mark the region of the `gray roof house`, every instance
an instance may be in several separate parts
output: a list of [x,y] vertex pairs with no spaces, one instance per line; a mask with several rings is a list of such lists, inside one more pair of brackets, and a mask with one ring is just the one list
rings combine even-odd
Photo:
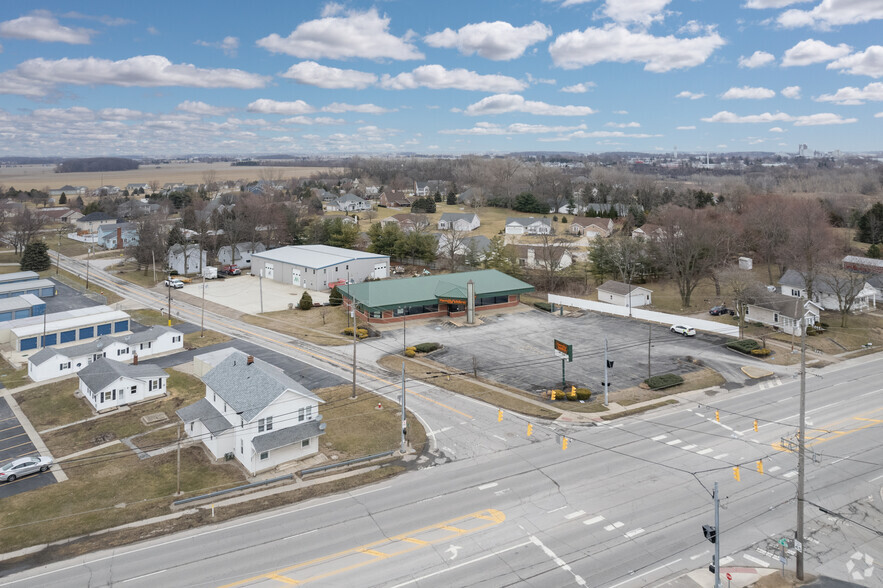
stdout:
[[[865,280],[838,280],[825,275],[818,275],[813,281],[813,302],[817,303],[822,309],[836,311],[840,310],[840,301],[838,297],[838,290],[841,297],[845,299],[846,294],[855,298],[850,308],[851,311],[861,311],[876,307],[876,289]],[[782,276],[779,281],[782,294],[788,296],[806,298],[808,294],[804,277],[797,270],[789,269]]]
[[746,321],[758,322],[789,334],[800,335],[800,321],[803,316],[806,324],[813,325],[819,321],[821,306],[814,302],[808,302],[803,298],[789,296],[772,292],[763,295],[746,304],[744,317]]
[[318,436],[324,433],[325,426],[318,412],[321,399],[276,367],[235,349],[222,359],[201,378],[206,386],[206,397],[193,404],[179,409],[177,413],[184,423],[187,435],[201,440],[217,459],[231,454],[252,475],[313,454],[318,451]]
[[472,231],[480,226],[480,221],[478,215],[474,213],[452,213],[446,212],[441,215],[437,226],[439,230],[447,230],[452,229],[462,231]]
[[370,210],[372,207],[371,203],[353,194],[347,194],[325,204],[327,211],[341,211],[350,212],[355,211]]
[[146,400],[165,394],[168,374],[158,366],[149,364],[129,365],[102,357],[89,364],[78,372],[79,384],[79,393],[90,402],[95,409],[99,411],[115,408],[129,404]]
[[552,229],[551,220],[545,217],[540,218],[534,217],[511,217],[506,219],[505,234],[551,234]]

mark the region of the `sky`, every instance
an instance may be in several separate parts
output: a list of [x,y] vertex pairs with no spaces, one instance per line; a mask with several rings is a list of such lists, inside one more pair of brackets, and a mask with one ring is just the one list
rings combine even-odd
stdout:
[[341,2],[282,1],[236,2],[224,0],[127,2],[92,0],[85,2],[4,3],[0,9],[0,156],[66,156],[290,153],[311,155],[415,153],[448,155],[529,151],[685,153],[756,151],[795,153],[800,143],[819,151],[865,152],[883,150],[883,0],[386,0]]

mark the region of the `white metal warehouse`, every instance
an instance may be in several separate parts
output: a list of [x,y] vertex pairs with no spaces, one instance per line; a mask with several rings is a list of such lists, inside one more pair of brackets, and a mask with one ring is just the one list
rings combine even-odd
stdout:
[[323,245],[305,245],[303,246],[288,246],[253,254],[251,273],[279,282],[317,291],[328,290],[336,284],[344,284],[348,278],[353,283],[362,282],[369,278],[375,279],[389,277],[390,256]]

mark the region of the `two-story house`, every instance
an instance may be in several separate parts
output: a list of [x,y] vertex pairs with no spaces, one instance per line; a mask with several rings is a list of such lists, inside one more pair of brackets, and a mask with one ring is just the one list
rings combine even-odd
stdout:
[[[837,280],[825,275],[819,275],[812,281],[813,299],[823,310],[840,311],[841,301],[852,297],[852,303],[849,308],[850,311],[855,312],[876,308],[876,289],[865,280]],[[789,269],[782,276],[779,281],[781,294],[792,297],[807,298],[808,293],[804,277],[797,270]]]
[[322,400],[303,386],[290,378],[280,369],[237,350],[233,350],[201,377],[206,386],[206,397],[193,404],[176,411],[184,423],[186,435],[201,440],[216,459],[231,455],[252,475],[274,468],[282,464],[314,454],[318,451],[318,437],[325,432],[318,409]]

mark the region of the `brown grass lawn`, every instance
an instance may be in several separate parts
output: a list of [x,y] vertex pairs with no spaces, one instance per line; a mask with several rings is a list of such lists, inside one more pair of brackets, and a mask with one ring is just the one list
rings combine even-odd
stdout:
[[78,380],[75,376],[62,381],[50,383],[38,388],[22,391],[15,395],[15,399],[38,432],[50,428],[78,421],[93,416],[93,411],[85,401],[76,398],[74,394],[78,386]]
[[242,321],[286,335],[321,345],[345,345],[352,342],[351,337],[344,337],[343,331],[347,325],[348,317],[342,307],[327,307],[323,306],[304,311],[299,309],[268,312],[258,315],[243,314],[240,318]]
[[[336,455],[339,461],[400,449],[401,437],[401,412],[398,404],[387,402],[385,398],[357,387],[357,399],[351,399],[352,389],[351,385],[343,385],[314,391],[325,402],[319,409],[327,426],[326,433],[319,438],[321,451],[329,456]],[[426,441],[425,431],[417,419],[409,412],[407,420],[408,440],[410,445],[417,453],[421,452]],[[382,409],[375,408],[379,402],[383,405]]]
[[[16,264],[20,263],[21,258],[21,254],[17,254],[12,250],[4,252],[0,252],[0,263],[11,263]],[[16,266],[0,266],[0,273],[10,273],[20,271],[20,268]]]
[[[172,421],[177,418],[174,412],[183,406],[188,405],[203,397],[205,392],[204,384],[196,377],[171,369],[168,384],[169,395],[158,399],[134,405],[127,411],[113,412],[94,420],[55,431],[45,434],[43,438],[53,455],[62,456],[96,446],[110,439],[120,439],[153,430],[158,425],[144,426],[141,421],[141,417],[152,413],[163,412]],[[52,404],[48,402],[41,405],[33,405],[33,414],[25,412],[32,421],[41,422],[48,422],[52,417],[43,413]],[[86,399],[76,399],[80,403],[87,404]],[[169,420],[158,424],[167,424]]]
[[[0,513],[0,523],[6,531],[0,538],[0,552],[7,552],[27,546],[60,540],[150,517],[167,514],[176,489],[176,456],[174,452],[141,461],[127,448],[117,445],[64,464],[63,468],[70,480],[5,498],[4,507]],[[232,486],[244,482],[244,477],[236,466],[210,463],[200,447],[188,447],[181,451],[181,488],[185,493],[196,494]]]
[[219,343],[229,342],[232,338],[224,334],[209,330],[203,331],[197,331],[184,335],[183,343],[185,348],[200,348],[205,347]]
[[632,387],[614,391],[609,394],[609,400],[623,406],[629,406],[637,403],[666,397],[684,392],[706,388],[723,384],[726,380],[717,372],[709,368],[705,368],[694,372],[690,372],[682,375],[684,380],[682,384],[661,390],[651,390],[638,387]]
[[[60,241],[56,238],[47,238],[47,245],[54,251],[60,251],[62,255],[70,257],[76,257],[88,254],[88,245],[84,243],[62,236]],[[53,263],[56,258],[52,255]],[[93,255],[97,249],[93,248]]]
[[[167,325],[168,318],[166,314],[152,309],[136,309],[134,310],[127,311],[131,318],[141,324],[146,326]],[[178,319],[172,316],[172,327],[182,322]]]
[[[456,376],[446,377],[440,377],[439,374],[449,370],[446,366],[432,361],[427,358],[419,358],[429,366],[405,358],[406,377],[428,382],[439,387],[473,398],[486,402],[497,407],[530,416],[553,419],[559,416],[560,412],[538,406],[494,389],[494,387],[505,388],[513,393],[533,398],[533,395],[496,383],[492,387],[472,378]],[[403,357],[399,355],[390,355],[383,358],[377,363],[383,367],[396,373],[400,373]],[[561,407],[563,410],[577,409],[578,403],[570,403]]]
[[4,359],[0,356],[0,381],[7,389],[13,389],[31,382],[31,381],[27,374],[27,366],[17,370]]
[[154,272],[152,268],[148,268],[146,274],[143,269],[138,270],[134,261],[127,261],[126,262],[113,268],[115,275],[122,279],[146,288],[152,288],[163,281],[166,277],[162,271],[156,271],[156,281],[154,281]]
[[[849,315],[847,319],[847,324],[845,328],[840,327],[840,314],[836,312],[823,312],[821,320],[829,325],[823,333],[807,336],[806,343],[809,351],[817,350],[823,353],[837,355],[850,351],[861,350],[863,345],[870,342],[872,350],[879,350],[883,344],[883,313],[864,313]],[[791,336],[779,332],[771,337],[790,345],[792,340]],[[793,337],[794,349],[800,349],[800,337]]]
[[[166,426],[137,437],[132,440],[136,446],[146,451],[150,451],[176,443],[178,436],[178,426]],[[184,434],[182,430],[182,439]]]

